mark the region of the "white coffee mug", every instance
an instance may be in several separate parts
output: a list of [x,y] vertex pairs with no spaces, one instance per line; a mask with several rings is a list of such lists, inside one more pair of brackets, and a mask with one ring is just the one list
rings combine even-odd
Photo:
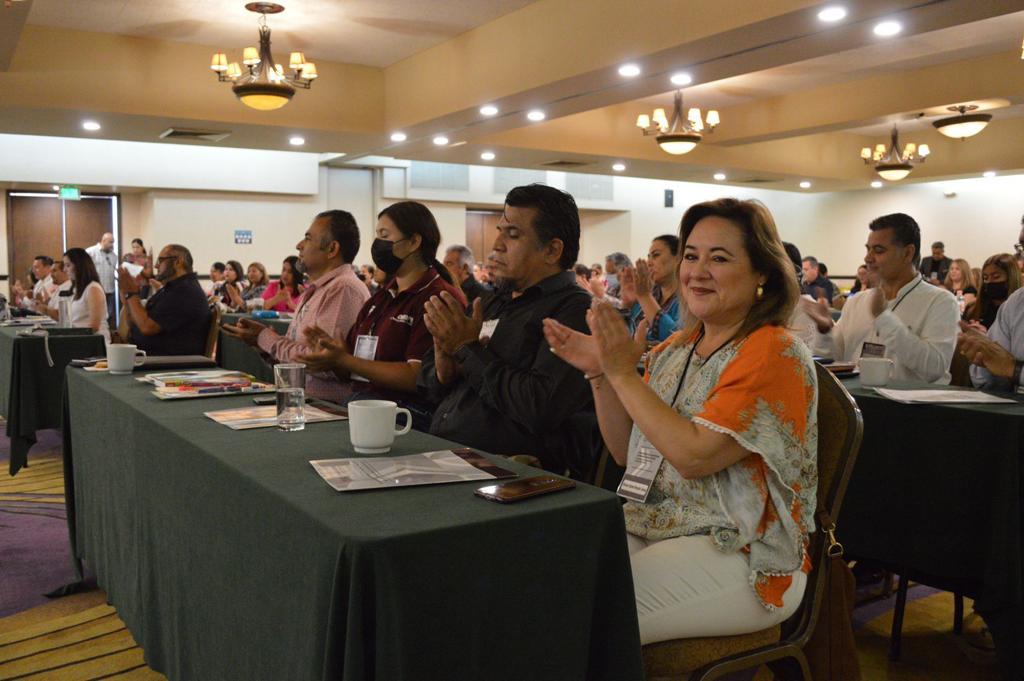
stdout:
[[130,344],[112,344],[107,347],[107,361],[109,373],[117,375],[129,374],[133,372],[134,367],[141,366],[146,356],[146,351],[138,350],[136,345]]
[[[357,453],[378,454],[390,452],[395,436],[407,434],[411,428],[411,415],[408,409],[399,408],[395,402],[383,400],[362,400],[349,403],[347,407],[351,442]],[[403,412],[408,420],[403,429],[396,429],[396,416]]]
[[888,382],[895,364],[892,359],[884,358],[873,358],[863,357],[859,359],[860,379],[861,386],[885,386]]

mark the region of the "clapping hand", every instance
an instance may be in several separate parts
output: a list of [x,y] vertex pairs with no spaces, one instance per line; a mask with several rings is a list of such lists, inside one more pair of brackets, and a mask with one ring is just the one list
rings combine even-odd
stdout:
[[251,346],[255,346],[260,333],[267,327],[264,325],[247,318],[241,318],[236,325],[226,324],[222,325],[222,330],[230,336],[237,338]]
[[309,371],[313,373],[318,373],[345,370],[344,362],[351,354],[344,340],[331,337],[328,333],[319,327],[314,327],[305,331],[305,339],[310,350],[295,357],[296,361],[306,364]]
[[636,270],[632,267],[625,267],[620,272],[619,278],[620,288],[620,297],[622,301],[623,307],[627,309],[637,302]]
[[589,288],[594,297],[598,299],[603,299],[606,293],[607,287],[604,281],[600,277],[592,276],[588,283],[589,283]]
[[122,294],[133,293],[138,293],[140,289],[139,281],[134,277],[123,267],[119,267],[117,270],[119,287]]
[[648,264],[645,259],[640,259],[636,262],[634,290],[637,299],[642,299],[652,294],[653,282]]
[[472,316],[467,316],[459,302],[449,292],[445,291],[438,296],[432,296],[425,304],[424,323],[434,338],[435,344],[444,354],[453,355],[458,348],[467,343],[479,340],[483,323],[482,299],[473,300]]
[[576,331],[553,319],[548,318],[543,320],[543,332],[552,352],[565,362],[589,376],[594,376],[601,373],[601,363],[596,341],[593,336]]
[[803,311],[813,320],[817,328],[820,333],[827,333],[834,325],[829,306],[822,300],[816,301],[806,297],[801,296],[797,301]]
[[959,351],[974,364],[985,368],[995,376],[1012,379],[1015,368],[1016,360],[1013,355],[996,342],[990,339],[972,325],[961,321],[960,326],[962,332],[959,337]]
[[628,327],[617,310],[607,302],[594,305],[588,313],[587,321],[595,342],[602,373],[612,379],[637,374],[637,366],[646,350],[645,340],[649,327],[646,320],[640,323],[634,335],[630,334]]

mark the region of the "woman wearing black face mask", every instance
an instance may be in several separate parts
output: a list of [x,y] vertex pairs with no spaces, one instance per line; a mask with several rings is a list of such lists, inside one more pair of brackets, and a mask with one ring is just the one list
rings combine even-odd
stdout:
[[999,306],[1016,290],[1021,287],[1021,273],[1013,256],[1009,254],[1003,253],[992,256],[986,260],[982,269],[982,285],[977,300],[967,310],[964,316],[965,320],[982,326],[986,331],[994,322]]
[[310,345],[321,349],[301,358],[310,371],[332,371],[342,380],[351,380],[352,400],[377,398],[396,401],[413,412],[413,426],[424,431],[429,427],[430,413],[416,398],[416,377],[422,357],[432,346],[433,340],[423,321],[424,304],[431,297],[447,291],[465,306],[464,295],[444,266],[435,259],[441,236],[435,218],[424,204],[408,201],[391,205],[379,214],[371,255],[376,268],[388,274],[387,282],[365,303],[345,340],[332,339],[323,332],[311,334]]

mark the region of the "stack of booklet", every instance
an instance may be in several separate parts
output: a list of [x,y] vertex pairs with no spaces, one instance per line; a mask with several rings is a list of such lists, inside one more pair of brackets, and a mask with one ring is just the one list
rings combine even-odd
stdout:
[[244,393],[259,393],[272,392],[275,388],[270,384],[258,382],[252,375],[243,372],[218,369],[156,373],[147,374],[139,379],[156,386],[152,393],[158,398],[167,400]]

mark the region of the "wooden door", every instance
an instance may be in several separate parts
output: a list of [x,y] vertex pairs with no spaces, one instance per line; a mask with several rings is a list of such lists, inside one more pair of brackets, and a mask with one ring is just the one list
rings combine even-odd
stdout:
[[[83,196],[80,201],[66,201],[66,231],[68,248],[76,247],[87,248],[99,242],[104,233],[111,232],[117,237],[119,230],[114,227],[114,207],[112,197],[108,196]],[[118,251],[124,251],[123,247],[118,242]]]
[[54,197],[40,196],[17,196],[8,193],[8,242],[9,246],[8,261],[10,283],[21,281],[23,286],[27,286],[30,282],[29,272],[36,255],[46,255],[59,260],[63,252],[62,223],[60,201]]
[[466,211],[466,244],[473,252],[475,258],[478,263],[485,263],[487,256],[492,249],[497,233],[496,226],[501,216],[501,212],[491,211],[471,211]]

